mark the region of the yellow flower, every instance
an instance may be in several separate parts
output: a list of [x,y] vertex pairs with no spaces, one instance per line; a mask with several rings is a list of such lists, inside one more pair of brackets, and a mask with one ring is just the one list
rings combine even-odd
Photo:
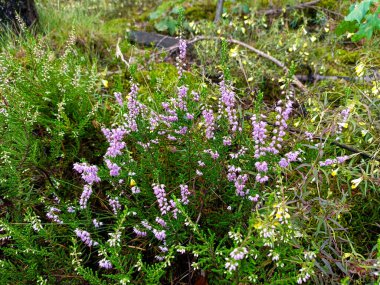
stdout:
[[365,67],[365,64],[361,62],[355,67],[355,70],[358,76],[363,76]]
[[102,80],[102,83],[106,89],[107,88],[109,87],[109,84],[107,80]]
[[130,181],[130,187],[132,187],[136,186],[136,184],[135,180],[131,178]]
[[254,224],[254,228],[257,229],[261,229],[263,225],[264,224],[260,221],[258,221]]
[[334,178],[337,174],[338,172],[338,170],[339,168],[338,168],[334,170],[333,170],[331,174]]
[[356,189],[361,182],[362,182],[363,178],[364,177],[361,177],[359,178],[351,181],[352,186],[351,184],[351,189]]

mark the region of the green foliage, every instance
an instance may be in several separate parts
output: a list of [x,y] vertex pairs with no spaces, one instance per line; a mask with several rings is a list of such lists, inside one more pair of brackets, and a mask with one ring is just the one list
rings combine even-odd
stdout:
[[[309,72],[326,75],[349,75],[359,61],[356,71],[369,73],[379,62],[377,46],[347,46],[329,32],[335,24],[334,14],[321,8],[299,9],[274,17],[262,17],[259,10],[268,10],[269,1],[226,1],[224,18],[216,26],[211,22],[214,2],[165,1],[151,13],[151,23],[168,33],[184,32],[190,19],[193,34],[221,35],[221,41],[197,42],[188,57],[156,63],[151,60],[158,55],[131,47],[125,40],[121,46],[127,65],[111,56],[116,38],[142,18],[125,16],[119,1],[62,0],[58,1],[39,1],[42,34],[34,37],[25,32],[1,38],[0,74],[0,284],[193,284],[204,276],[209,284],[293,284],[306,282],[318,284],[357,284],[378,282],[380,233],[377,224],[380,218],[379,165],[376,156],[379,151],[380,86],[375,82],[328,80],[308,84],[309,94],[301,93],[291,85],[290,75]],[[253,115],[266,126],[267,141],[274,136],[280,107],[284,110],[287,99],[295,100],[279,153],[255,157],[257,143],[254,138]],[[100,128],[124,128],[129,130],[120,143],[125,144],[121,154],[114,157],[106,155],[105,137]],[[243,41],[277,58],[292,70],[286,76],[270,62],[226,41],[222,37],[232,37]],[[88,199],[72,163],[84,162],[96,167],[101,182],[92,184]],[[360,30],[360,25],[377,23],[367,15],[378,13],[368,2],[345,18],[353,33]],[[230,165],[241,168],[236,175],[248,175],[243,194],[237,195],[238,180],[228,180]],[[219,85],[222,73],[229,92],[235,95],[232,109],[222,108],[226,97]],[[165,184],[165,200],[171,205],[164,215],[153,184]],[[204,110],[213,110],[214,138],[206,138],[207,124],[203,114]],[[267,181],[261,184],[256,177],[260,172],[255,163],[268,162]],[[298,151],[298,159],[283,168],[278,163],[290,152]],[[235,114],[242,131],[232,132],[228,112]],[[188,87],[182,98],[186,103],[186,110],[180,108],[179,88]],[[133,7],[139,15],[147,15],[150,10],[141,4]],[[322,166],[326,161],[349,154],[349,159]],[[189,203],[184,203],[180,186],[187,184]],[[296,0],[270,2],[277,7],[296,4]],[[336,1],[322,1],[322,7],[336,10]],[[110,174],[110,162],[121,168],[118,175]],[[94,244],[79,234],[78,229],[86,231]],[[170,115],[179,117],[170,124],[163,120]],[[135,119],[137,130],[129,129],[131,116]],[[166,233],[164,240],[157,237],[157,231]],[[77,37],[69,35],[74,23]],[[129,91],[135,82],[139,92]],[[118,91],[120,103],[111,94]],[[210,151],[218,153],[219,157],[213,158]],[[191,113],[194,119],[186,119],[187,113]],[[349,148],[357,149],[360,153],[352,153]],[[223,143],[229,137],[232,143]]]
[[[365,38],[369,40],[376,31],[380,29],[380,8],[378,0],[365,0],[363,1],[352,5],[350,8],[349,14],[345,17],[343,22],[339,26],[337,29],[337,32],[340,36],[346,32],[353,33],[352,40],[355,42]],[[373,5],[375,9],[370,10]]]

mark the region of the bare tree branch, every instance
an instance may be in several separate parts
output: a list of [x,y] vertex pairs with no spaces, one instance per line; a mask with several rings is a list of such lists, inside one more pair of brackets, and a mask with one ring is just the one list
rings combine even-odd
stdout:
[[310,2],[302,3],[297,5],[291,6],[284,8],[273,9],[261,11],[258,11],[258,13],[266,15],[273,15],[280,14],[284,12],[286,12],[297,9],[312,8],[310,7],[320,2],[320,0],[315,0]]
[[[230,43],[239,45],[257,54],[258,55],[271,61],[284,70],[287,75],[291,71],[285,65],[285,64],[268,54],[249,45],[245,43],[235,39],[230,38],[225,40]],[[199,41],[210,40],[216,40],[218,41],[222,39],[220,37],[208,36],[199,36],[187,42],[188,45],[192,45],[197,42]],[[308,92],[307,88],[293,75],[292,78],[295,85],[304,92]],[[176,45],[171,47],[170,46],[169,51],[171,51],[175,50],[179,47]]]

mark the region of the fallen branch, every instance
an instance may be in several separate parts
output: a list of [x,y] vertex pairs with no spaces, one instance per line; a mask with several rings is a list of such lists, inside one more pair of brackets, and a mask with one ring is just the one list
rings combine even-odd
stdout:
[[[289,68],[286,67],[285,64],[270,55],[247,44],[238,40],[237,40],[230,38],[225,40],[230,43],[239,45],[255,53],[261,57],[262,57],[271,61],[275,64],[280,67],[284,70],[286,74],[289,74],[290,72]],[[212,40],[221,40],[221,38],[212,36],[199,36],[187,42],[189,46],[199,41]],[[292,77],[294,84],[304,92],[307,93],[308,91],[306,87],[293,75]],[[170,51],[168,52],[178,49],[178,45],[174,45],[168,49]]]
[[280,14],[284,12],[287,12],[298,9],[311,8],[313,8],[314,5],[320,2],[320,0],[316,0],[308,2],[299,4],[293,6],[289,6],[285,8],[271,9],[270,10],[258,11],[258,13],[266,15],[275,15]]
[[[343,149],[347,150],[352,153],[358,154],[365,158],[373,160],[380,161],[380,158],[363,151],[360,150],[348,145],[334,141],[331,142],[331,144],[339,147]],[[329,140],[328,139],[321,136],[313,136],[313,139],[318,140],[323,142],[327,142]],[[294,133],[303,134],[303,133],[301,130],[293,128],[289,127],[291,128],[288,128],[289,131]]]
[[375,80],[379,80],[377,75],[373,76],[358,77],[340,76],[326,76],[314,74],[310,74],[312,75],[296,75],[296,78],[300,80],[302,82],[312,82],[324,80],[343,80],[351,82],[359,82],[361,81],[366,82],[370,82]]

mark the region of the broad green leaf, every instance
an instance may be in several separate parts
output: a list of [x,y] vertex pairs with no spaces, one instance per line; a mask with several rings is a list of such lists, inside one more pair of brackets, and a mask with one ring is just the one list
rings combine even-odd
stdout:
[[155,11],[151,13],[150,12],[149,19],[151,20],[155,20],[159,18],[163,15],[163,11],[159,10],[157,10]]
[[369,10],[371,5],[374,1],[375,0],[365,0],[360,3],[355,5],[352,11],[346,16],[344,20],[347,21],[357,21],[359,24]]
[[358,28],[358,23],[354,22],[350,22],[344,21],[340,23],[336,29],[335,32],[337,35],[342,35],[347,32],[352,33],[354,33]]
[[167,31],[168,29],[168,27],[166,19],[162,20],[154,25],[157,31],[164,32],[162,31]]
[[370,14],[366,16],[366,21],[360,25],[358,32],[353,36],[353,41],[357,41],[363,38],[365,38],[370,39],[372,36],[375,30],[380,30],[380,19],[379,19],[377,14]]

